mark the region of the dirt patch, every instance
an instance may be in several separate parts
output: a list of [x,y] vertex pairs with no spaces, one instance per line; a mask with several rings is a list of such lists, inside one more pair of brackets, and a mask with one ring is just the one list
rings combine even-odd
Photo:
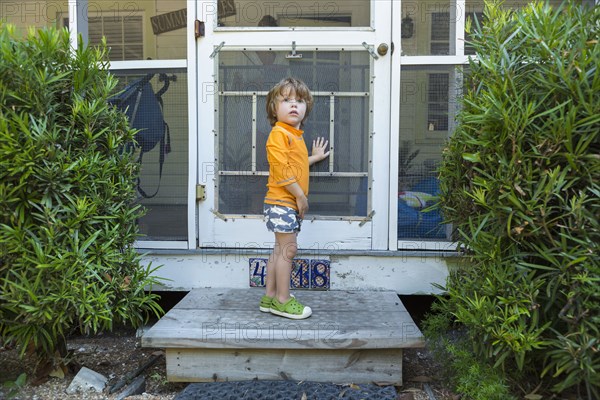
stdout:
[[[22,373],[26,373],[29,379],[14,398],[18,400],[39,400],[62,399],[66,400],[83,399],[89,400],[116,399],[119,393],[112,394],[104,393],[90,393],[74,395],[68,395],[65,391],[79,368],[84,366],[106,376],[109,380],[107,388],[114,385],[129,373],[131,373],[160,353],[160,349],[142,348],[134,330],[123,330],[116,333],[104,334],[91,337],[79,336],[68,339],[68,349],[72,352],[71,369],[64,378],[51,377],[39,385],[32,385],[33,370],[35,366],[35,360],[29,359],[19,360],[17,350],[12,348],[0,348],[0,382],[13,381]],[[399,400],[432,400],[429,390],[437,400],[453,400],[457,399],[445,385],[438,368],[427,349],[406,349],[403,356],[404,386],[398,388]],[[127,397],[128,399],[171,400],[188,384],[167,382],[164,356],[160,356],[156,363],[142,373],[146,381],[145,394]],[[0,399],[8,398],[8,391],[0,388]]]
[[[17,349],[7,348],[0,348],[0,382],[13,381],[22,373],[26,373],[28,378],[26,385],[22,387],[14,399],[20,400],[81,399],[91,400],[114,399],[118,398],[118,392],[110,395],[105,389],[105,393],[89,393],[74,395],[69,395],[65,391],[71,382],[74,376],[81,367],[86,367],[103,375],[108,378],[108,388],[117,383],[128,374],[133,372],[159,354],[160,349],[142,348],[134,330],[121,330],[115,333],[97,335],[92,337],[80,336],[70,338],[67,342],[67,347],[71,354],[68,371],[64,378],[50,377],[40,384],[33,384],[33,372],[37,361],[31,358],[19,359]],[[167,382],[164,356],[160,356],[155,363],[143,372],[146,383],[146,394],[128,397],[132,399],[173,399],[187,384]],[[6,388],[0,390],[0,399],[8,398],[8,392]]]

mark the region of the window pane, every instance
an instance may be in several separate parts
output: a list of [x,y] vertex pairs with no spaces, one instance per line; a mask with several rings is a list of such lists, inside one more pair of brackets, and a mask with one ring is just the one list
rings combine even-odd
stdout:
[[453,18],[454,12],[454,1],[448,1],[426,0],[424,1],[402,2],[402,19],[399,24],[401,32],[402,42],[402,55],[455,55],[454,33],[455,19]]
[[275,2],[271,1],[237,0],[218,0],[218,26],[225,27],[351,27],[370,27],[370,17],[371,1],[367,0],[300,0]]
[[41,28],[44,27],[64,27],[62,19],[68,15],[68,4],[67,0],[52,1],[32,0],[12,1],[0,0],[0,22],[11,24],[16,26],[17,32],[25,35],[29,27]]
[[332,178],[326,177],[316,177],[312,179],[310,189],[310,205],[309,214],[314,214],[328,216],[367,216],[368,177],[351,178],[341,177]]
[[461,77],[454,66],[402,66],[401,77],[400,132],[399,142],[398,206],[398,240],[416,239],[427,240],[446,240],[449,228],[441,223],[443,218],[438,210],[426,212],[425,208],[434,203],[439,192],[439,187],[436,170],[441,160],[442,150],[451,130],[455,108],[456,91]]
[[[137,129],[141,130],[136,137],[138,144],[136,151],[139,156],[142,148],[146,150],[140,159],[141,165],[140,188],[138,202],[146,207],[148,213],[139,220],[140,231],[144,236],[139,240],[187,240],[187,202],[188,158],[188,112],[187,73],[182,69],[156,70],[116,71],[112,72],[119,78],[119,86],[116,90],[129,89],[120,96],[122,107],[129,106],[130,111],[137,109],[136,115],[129,114],[131,124]],[[138,103],[136,89],[140,79],[151,76],[149,92],[143,91]],[[164,87],[167,77],[170,85],[161,96],[163,102],[162,115],[156,96]],[[163,120],[169,129],[155,129],[162,126]],[[164,158],[161,177],[161,153]],[[141,191],[153,198],[145,198]]]
[[428,75],[428,119],[427,126],[429,131],[448,131],[449,105],[448,101],[449,95],[449,73],[432,73]]
[[[310,207],[309,214],[313,215],[334,216],[367,216],[367,178],[352,178],[340,177],[334,178],[312,177],[310,185]],[[219,198],[219,211],[224,214],[249,215],[262,215],[264,198],[266,191],[267,177],[248,174],[238,176],[224,176],[220,177]]]
[[124,23],[129,26],[129,29],[125,29],[123,33],[124,35],[124,39],[126,43],[143,43],[143,31],[142,27],[143,23],[142,24],[143,18],[140,16],[134,16],[130,17],[127,17],[124,19]]
[[[336,106],[336,113],[334,121],[335,133],[334,147],[335,151],[335,170],[343,172],[365,172],[368,170],[369,140],[369,121],[366,117],[369,113],[369,97],[364,97],[344,98],[340,99]],[[324,132],[315,130],[313,132]]]
[[102,30],[104,36],[106,37],[107,43],[114,44],[122,46],[123,43],[124,29],[126,29],[123,25],[122,19],[112,18],[104,18]]
[[[486,23],[483,19],[484,1],[482,0],[466,0],[465,5],[465,21],[472,20],[472,30],[475,26],[474,19],[476,17],[480,25]],[[526,6],[528,4],[532,1],[522,0],[509,0],[502,3],[502,7],[514,9]],[[472,55],[476,53],[469,43],[470,35],[465,31],[465,55]],[[564,0],[549,0],[548,2],[555,7],[560,5]],[[594,6],[594,0],[585,0],[577,2],[590,6]]]
[[450,27],[450,16],[449,12],[435,12],[431,14],[432,31],[431,29],[431,41],[448,41],[448,34]]
[[140,44],[139,46],[129,46],[125,47],[124,52],[124,60],[139,60],[141,57],[143,53],[143,48]]
[[266,192],[267,176],[254,176],[250,173],[237,176],[221,176],[219,180],[218,203],[219,212],[224,214],[259,215],[263,213],[263,209],[264,197]]
[[103,35],[102,17],[92,17],[88,19],[88,31],[89,39],[90,43],[100,43],[102,39]]
[[109,58],[112,60],[125,60],[123,52],[123,46],[119,45],[112,45],[114,46],[109,46]]
[[[334,150],[330,158],[313,166],[311,182],[311,214],[349,216],[366,215],[366,198],[369,167],[369,151],[370,83],[369,79],[370,57],[366,51],[342,52],[304,52],[301,59],[286,59],[287,52],[238,52],[222,50],[219,54],[218,146],[219,186],[219,211],[223,213],[244,214],[261,214],[268,169],[265,146],[271,128],[266,116],[266,95],[269,89],[283,78],[293,76],[305,81],[313,94],[315,104],[304,128],[304,138],[309,150],[314,138],[323,137],[328,139]],[[244,197],[245,201],[233,200],[234,194],[241,189],[237,186],[246,185],[251,194]],[[264,179],[259,188],[250,188],[249,180]],[[256,205],[256,198],[260,199],[260,205]],[[253,126],[256,133],[253,141]]]
[[[457,10],[454,1],[425,0],[421,1],[402,2],[402,19],[399,24],[402,38],[402,55],[456,55],[455,32],[456,20],[460,18],[471,18],[475,15],[480,16],[483,11],[484,0],[466,0],[464,10]],[[502,3],[504,7],[514,8],[523,7],[531,2],[523,0],[510,0]],[[465,42],[465,54],[473,54],[473,49]],[[562,0],[550,0],[550,4],[557,5],[561,4]],[[594,1],[586,0],[580,2],[592,5]],[[469,37],[465,34],[467,42]]]
[[89,2],[87,8],[89,25],[88,29],[90,44],[97,45],[101,44],[102,37],[106,37],[107,44],[111,49],[109,56],[112,61],[129,60],[164,59],[185,59],[187,52],[187,12],[185,0],[121,0],[111,1]]

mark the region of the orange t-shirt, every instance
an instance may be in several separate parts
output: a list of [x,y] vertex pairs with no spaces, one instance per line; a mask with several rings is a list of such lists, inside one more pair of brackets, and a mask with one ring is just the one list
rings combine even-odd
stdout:
[[266,151],[269,164],[268,190],[264,202],[268,204],[287,206],[297,210],[296,199],[293,194],[287,191],[285,186],[294,183],[298,183],[305,195],[308,195],[309,181],[309,170],[308,151],[302,135],[303,131],[295,128],[282,122],[277,122],[271,131],[266,144]]

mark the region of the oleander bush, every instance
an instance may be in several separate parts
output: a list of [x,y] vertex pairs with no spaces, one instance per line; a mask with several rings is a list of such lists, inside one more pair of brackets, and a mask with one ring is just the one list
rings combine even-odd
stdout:
[[430,313],[423,322],[423,332],[428,342],[428,347],[438,364],[441,378],[453,387],[455,391],[468,400],[515,400],[519,398],[511,394],[511,389],[501,371],[495,369],[485,360],[480,359],[472,350],[469,337],[465,334],[464,330],[453,325],[451,317],[440,309],[440,302],[434,302]]
[[463,98],[456,129],[445,150],[440,171],[441,191],[440,204],[446,216],[456,229],[456,238],[470,261],[469,265],[452,272],[447,282],[447,297],[442,297],[444,311],[467,328],[475,354],[492,361],[494,367],[513,377],[515,372],[537,379],[526,391],[541,383],[539,390],[549,389],[555,392],[577,391],[581,398],[600,398],[600,69],[600,6],[585,7],[569,2],[558,8],[537,2],[517,11],[508,11],[495,4],[486,4],[484,23],[473,22],[471,39],[478,57],[469,63]]
[[117,324],[139,325],[151,315],[162,313],[155,294],[146,290],[156,283],[152,267],[140,266],[140,257],[132,246],[138,235],[136,220],[144,213],[140,206],[133,206],[139,167],[124,145],[132,141],[135,133],[129,126],[125,115],[107,104],[107,100],[114,92],[117,81],[107,70],[107,52],[105,47],[91,48],[80,43],[76,52],[71,49],[68,31],[51,29],[32,31],[24,38],[17,36],[13,27],[0,24],[0,340],[19,344],[22,354],[32,351],[46,359],[64,356],[64,340],[73,332],[93,333],[113,328]]

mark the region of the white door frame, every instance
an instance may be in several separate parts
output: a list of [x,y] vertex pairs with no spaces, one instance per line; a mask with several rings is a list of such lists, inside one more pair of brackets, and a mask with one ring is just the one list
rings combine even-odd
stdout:
[[[196,57],[189,57],[197,65],[197,98],[193,102],[190,98],[190,114],[197,115],[198,125],[196,148],[198,158],[197,182],[205,187],[207,200],[198,202],[198,234],[199,248],[272,248],[273,235],[267,231],[261,218],[223,216],[214,212],[216,191],[214,182],[216,170],[215,159],[215,115],[214,108],[216,92],[215,62],[208,57],[222,44],[221,50],[265,50],[258,43],[268,43],[268,47],[274,51],[290,51],[291,41],[297,42],[297,50],[354,50],[365,51],[364,42],[375,50],[380,43],[391,45],[392,6],[393,0],[371,0],[371,28],[283,28],[264,30],[257,28],[216,28],[216,1],[198,0],[195,3],[197,19],[205,22],[205,36],[195,42]],[[305,221],[298,241],[302,249],[327,250],[361,249],[368,250],[387,250],[389,242],[390,120],[390,100],[392,96],[390,83],[392,62],[391,51],[386,55],[371,58],[373,84],[376,101],[371,93],[372,131],[368,133],[373,136],[371,154],[372,165],[371,206],[375,212],[370,220],[344,220],[318,219]],[[193,103],[197,108],[192,110]]]
[[[468,64],[469,56],[464,56],[464,24],[465,0],[452,0],[448,9],[450,13],[450,20],[454,21],[450,26],[451,30],[450,45],[453,50],[454,55],[440,56],[441,55],[402,56],[401,39],[401,27],[399,22],[402,18],[401,7],[401,1],[394,2],[392,12],[394,21],[399,21],[392,26],[392,40],[396,44],[397,54],[392,60],[391,92],[398,95],[392,95],[391,102],[391,109],[399,115],[401,100],[401,70],[403,66],[426,66],[431,65],[435,66],[444,65],[452,66]],[[442,240],[398,239],[397,229],[398,209],[398,196],[390,196],[389,235],[389,250],[412,251],[455,251],[457,247],[456,243]],[[398,151],[390,151],[390,169],[389,182],[390,194],[398,192]],[[395,117],[391,121],[390,149],[398,149],[400,140],[399,134],[400,130],[400,117]],[[450,115],[454,115],[457,103],[455,99],[449,102],[451,106]],[[455,96],[459,93],[457,87],[453,86],[449,92]],[[449,124],[453,127],[454,121],[450,117]],[[450,80],[452,85],[456,85],[456,80]]]

